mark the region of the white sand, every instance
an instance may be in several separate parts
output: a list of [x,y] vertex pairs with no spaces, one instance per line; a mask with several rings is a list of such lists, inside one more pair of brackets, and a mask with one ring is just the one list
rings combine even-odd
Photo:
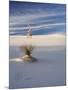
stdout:
[[39,61],[32,63],[27,63],[21,62],[23,61],[19,58],[14,58],[10,59],[9,72],[9,87],[12,88],[29,88],[45,86],[44,87],[50,86],[65,85],[65,48],[63,47],[62,49],[60,46],[58,50],[58,47],[55,47],[57,48],[53,50],[51,47],[51,49],[47,48],[49,49],[43,48],[36,48],[33,53],[33,55],[32,53],[33,57],[34,57]]
[[50,35],[40,35],[32,36],[32,38],[28,38],[25,36],[10,36],[10,46],[21,46],[31,44],[35,46],[61,46],[65,45],[65,36],[63,35],[57,34],[54,34]]
[[10,63],[9,68],[9,86],[11,89],[16,88],[28,88],[39,87],[43,86],[45,87],[50,86],[54,86],[65,85],[66,80],[65,71],[66,73],[65,68],[65,64],[66,66],[65,61],[66,63],[65,58],[65,37],[64,35],[60,35],[57,34],[55,35],[38,36],[33,36],[31,40],[31,41],[24,36],[10,36],[10,45],[11,47],[24,45],[30,43],[34,44],[32,45],[40,46],[38,45],[43,46],[49,46],[47,47],[41,47],[41,48],[39,47],[35,48],[32,54],[38,61],[34,63],[25,63],[19,58],[21,53],[21,55],[23,55],[21,51],[19,49],[21,48],[16,49],[12,48],[10,50],[10,55],[15,56],[12,58],[10,58],[9,65]]

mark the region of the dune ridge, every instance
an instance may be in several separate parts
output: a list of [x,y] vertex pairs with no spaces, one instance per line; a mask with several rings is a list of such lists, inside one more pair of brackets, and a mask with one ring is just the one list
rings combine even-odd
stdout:
[[10,45],[11,46],[21,46],[28,45],[41,46],[61,46],[65,45],[65,36],[61,34],[53,34],[49,35],[34,35],[31,37],[26,38],[28,37],[26,36],[10,36],[10,43],[9,41]]

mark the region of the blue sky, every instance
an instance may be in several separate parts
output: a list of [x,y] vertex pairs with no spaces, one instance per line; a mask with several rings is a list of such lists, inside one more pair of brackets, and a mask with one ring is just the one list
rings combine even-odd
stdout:
[[10,19],[9,22],[10,31],[10,35],[25,35],[27,33],[28,29],[29,29],[28,24],[30,24],[32,30],[32,34],[35,35],[44,35],[56,33],[65,35],[66,18],[66,5],[64,4],[57,4],[41,3],[26,2],[10,1],[9,10]]

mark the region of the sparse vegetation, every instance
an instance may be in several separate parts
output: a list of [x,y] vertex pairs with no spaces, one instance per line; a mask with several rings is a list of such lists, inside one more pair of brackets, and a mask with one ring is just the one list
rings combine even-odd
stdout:
[[24,50],[24,54],[30,56],[31,56],[33,48],[33,46],[31,45],[27,45],[29,46],[23,46],[22,45],[21,50]]

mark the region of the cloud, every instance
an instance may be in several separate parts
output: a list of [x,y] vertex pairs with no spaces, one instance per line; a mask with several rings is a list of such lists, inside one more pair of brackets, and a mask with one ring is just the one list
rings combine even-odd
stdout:
[[[53,23],[51,24],[45,24],[33,26],[31,26],[31,30],[32,28],[35,32],[35,28],[36,30],[39,29],[43,28],[41,29],[46,28],[50,28],[60,26],[64,26],[66,24],[64,23]],[[12,27],[14,28],[10,28],[10,30],[20,30],[29,29],[29,27]]]
[[[34,23],[36,19],[37,22],[37,18],[39,22],[40,17],[42,22],[42,18],[46,18],[51,17],[64,15],[64,13],[51,13],[39,12],[41,13],[29,14],[23,15],[17,16],[19,15],[14,16],[10,16],[10,24],[9,25],[11,26],[21,24],[25,24],[32,23],[33,22]],[[34,19],[34,22],[33,21]]]
[[[52,30],[55,26],[55,28],[65,26],[65,19],[63,17],[65,17],[65,12],[64,11],[62,12],[63,11],[59,12],[51,10],[50,12],[48,9],[47,13],[45,10],[40,10],[42,9],[38,10],[38,13],[37,10],[33,12],[34,11],[29,10],[31,11],[28,10],[28,12],[24,11],[26,13],[22,13],[19,15],[14,14],[16,15],[10,15],[9,26],[10,26],[9,31],[10,29],[10,34],[19,33],[20,32],[24,33],[25,31],[29,29],[28,24],[31,24],[31,27],[32,31],[39,31],[43,29],[47,30],[45,29],[51,29]],[[62,17],[62,20],[60,18],[58,17]]]

